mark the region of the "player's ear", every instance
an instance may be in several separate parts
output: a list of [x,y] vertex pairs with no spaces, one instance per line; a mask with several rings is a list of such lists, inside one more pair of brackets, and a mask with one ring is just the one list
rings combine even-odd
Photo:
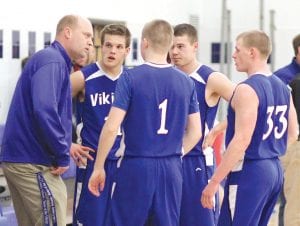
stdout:
[[250,57],[253,58],[257,55],[257,49],[253,47],[250,47],[249,50]]
[[143,38],[142,41],[142,45],[144,48],[148,48],[149,44],[148,40],[145,38]]

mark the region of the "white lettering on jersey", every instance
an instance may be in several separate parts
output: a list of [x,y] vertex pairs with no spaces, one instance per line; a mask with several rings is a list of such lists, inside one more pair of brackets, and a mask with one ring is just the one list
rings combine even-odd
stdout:
[[98,105],[111,105],[114,99],[114,93],[110,93],[108,94],[105,92],[100,93],[90,94],[90,98],[92,106],[94,107]]

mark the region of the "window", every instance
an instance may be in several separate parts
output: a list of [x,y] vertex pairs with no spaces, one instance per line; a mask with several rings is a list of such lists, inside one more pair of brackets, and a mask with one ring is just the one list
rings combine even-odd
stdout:
[[0,58],[3,58],[3,30],[0,30]]
[[44,32],[44,48],[45,48],[51,45],[51,33],[49,32]]
[[34,54],[36,50],[36,33],[34,32],[29,32],[28,35],[28,56],[30,56]]
[[[212,43],[211,48],[211,63],[220,63],[221,61],[220,55],[221,53],[221,43]],[[225,44],[225,58],[224,63],[227,63],[227,51],[228,47],[227,49],[228,44]]]
[[219,63],[220,61],[220,43],[212,43],[211,48],[211,63]]
[[15,59],[19,59],[20,57],[20,31],[12,31],[12,58]]
[[138,60],[138,42],[137,38],[134,38],[132,41],[132,59],[134,60]]

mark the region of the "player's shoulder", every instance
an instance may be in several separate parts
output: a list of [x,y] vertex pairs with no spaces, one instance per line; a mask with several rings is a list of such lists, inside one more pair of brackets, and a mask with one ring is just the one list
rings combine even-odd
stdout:
[[85,79],[90,79],[103,76],[105,73],[101,68],[97,62],[95,63],[94,63],[87,65],[80,69],[80,70],[83,74]]
[[232,97],[233,102],[238,103],[242,103],[243,105],[253,101],[254,103],[254,100],[258,100],[258,95],[256,90],[255,87],[252,86],[246,83],[241,83],[236,86],[236,87]]
[[213,69],[213,68],[209,66],[204,64],[200,64],[199,68],[197,70],[198,73],[204,75],[204,76],[208,76],[216,72],[217,72],[217,71]]
[[208,66],[203,64],[200,64],[196,70],[192,73],[189,75],[193,78],[197,81],[198,81],[205,84],[207,83],[209,77],[211,77],[213,75],[218,75],[215,70]]
[[97,62],[93,63],[92,63],[85,66],[80,69],[83,73],[93,73],[99,70],[101,70],[101,69],[98,64]]

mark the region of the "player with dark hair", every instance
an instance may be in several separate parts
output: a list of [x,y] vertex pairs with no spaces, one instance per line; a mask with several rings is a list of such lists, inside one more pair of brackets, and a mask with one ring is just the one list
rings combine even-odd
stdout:
[[101,44],[100,49],[101,53],[101,57],[100,61],[91,64],[72,74],[71,73],[72,95],[82,98],[81,118],[78,127],[78,133],[82,146],[73,144],[71,151],[71,156],[78,166],[76,176],[76,181],[74,201],[73,225],[96,226],[105,226],[110,225],[110,193],[117,164],[118,157],[116,153],[120,148],[121,132],[118,135],[105,164],[107,182],[105,188],[100,197],[96,197],[89,192],[88,187],[88,182],[94,167],[94,160],[97,154],[96,152],[89,153],[90,150],[97,150],[99,135],[106,120],[114,98],[115,88],[118,80],[124,72],[123,64],[129,52],[131,35],[127,27],[120,24],[108,24],[102,30],[100,36]]
[[[188,74],[190,78],[194,81],[198,98],[201,118],[202,134],[206,134],[213,126],[215,121],[218,106],[220,97],[228,101],[232,95],[235,86],[224,74],[215,71],[211,68],[202,64],[197,60],[198,42],[198,37],[196,28],[189,24],[179,24],[174,27],[174,37],[173,44],[169,52],[171,60],[176,67]],[[181,204],[180,226],[214,226],[217,221],[219,211],[218,196],[216,196],[216,204],[213,210],[203,208],[199,201],[202,191],[207,184],[215,169],[214,151],[211,147],[204,149],[202,148],[203,138],[201,138],[195,147],[187,155],[183,157],[183,192]]]

